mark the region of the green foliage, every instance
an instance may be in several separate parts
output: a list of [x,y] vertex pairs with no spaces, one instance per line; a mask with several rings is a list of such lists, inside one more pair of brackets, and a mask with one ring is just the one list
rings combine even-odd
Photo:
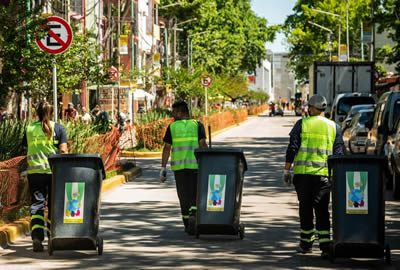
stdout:
[[[338,32],[339,18],[333,16],[311,11],[314,8],[320,10],[327,11],[341,16],[341,43],[346,45],[346,12],[345,5],[346,1],[342,0],[323,0],[319,1],[305,0],[298,0],[293,9],[293,13],[287,17],[283,28],[289,45],[289,67],[296,73],[296,79],[303,81],[308,79],[308,70],[313,61],[329,61],[329,44],[327,38],[327,31],[307,23],[309,20],[333,31],[332,40],[332,55],[337,55],[338,41]],[[359,0],[357,1],[349,1],[349,14],[350,56],[360,56],[360,25],[363,20],[368,20],[370,16],[370,0]]]
[[75,122],[71,121],[69,122],[60,123],[64,125],[67,132],[68,141],[72,141],[72,145],[69,150],[70,153],[84,153],[86,148],[90,142],[90,141],[84,139],[106,133],[108,131],[101,123],[97,124],[92,123],[88,124],[81,122]]
[[256,90],[258,91],[250,90],[249,93],[247,100],[253,102],[261,103],[265,103],[269,100],[270,96],[265,92],[260,89]]
[[26,148],[22,144],[23,137],[24,135],[25,129],[28,123],[24,121],[11,120],[8,120],[0,122],[0,161],[4,161],[10,159],[14,157],[26,155]]
[[396,64],[396,71],[400,74],[400,0],[382,0],[382,4],[379,8],[377,14],[378,30],[379,34],[387,30],[389,38],[393,40],[394,46],[392,47],[388,44],[386,45],[377,52],[379,56],[386,57],[389,64]]
[[137,124],[140,125],[146,124],[152,122],[163,119],[170,118],[172,117],[171,112],[171,111],[164,109],[156,109],[158,110],[151,111],[144,113],[140,114],[138,118],[137,116]]
[[74,28],[74,34],[72,43],[68,50],[61,54],[55,55],[51,55],[39,49],[35,41],[36,36],[43,37],[47,35],[47,31],[46,27],[39,27],[46,24],[45,20],[40,17],[40,6],[30,12],[26,11],[25,0],[11,0],[9,6],[0,6],[0,21],[5,23],[0,24],[0,59],[2,59],[2,69],[0,73],[0,98],[5,97],[12,91],[18,93],[25,93],[29,96],[36,98],[52,97],[52,74],[55,61],[57,70],[57,82],[59,93],[75,92],[79,92],[82,81],[87,81],[89,85],[94,84],[101,84],[107,82],[108,78],[108,73],[104,72],[107,67],[106,63],[99,63],[99,58],[101,51],[95,40],[88,38],[89,34],[85,37]]
[[[237,74],[239,70],[244,71],[255,71],[256,67],[266,55],[265,42],[274,40],[277,27],[267,27],[267,21],[257,16],[251,9],[250,0],[183,0],[184,5],[180,7],[173,7],[161,10],[161,15],[171,19],[176,15],[178,23],[192,18],[197,18],[197,21],[181,25],[184,31],[180,36],[180,42],[179,47],[184,49],[182,55],[186,55],[187,47],[187,36],[206,31],[210,31],[210,33],[191,37],[193,44],[193,66],[201,68],[210,73],[223,73],[231,75]],[[166,5],[179,1],[175,0],[162,0],[160,5]],[[180,59],[185,61],[185,58]]]

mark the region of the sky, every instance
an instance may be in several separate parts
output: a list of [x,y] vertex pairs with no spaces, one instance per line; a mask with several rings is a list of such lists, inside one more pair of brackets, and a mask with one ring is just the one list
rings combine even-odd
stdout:
[[[297,0],[251,0],[252,10],[259,16],[266,18],[268,22],[268,25],[283,24],[287,16],[293,12],[292,10]],[[266,46],[268,50],[272,50],[274,52],[285,52],[287,51],[285,43],[285,38],[283,34],[278,34],[274,42],[273,43],[267,42]]]

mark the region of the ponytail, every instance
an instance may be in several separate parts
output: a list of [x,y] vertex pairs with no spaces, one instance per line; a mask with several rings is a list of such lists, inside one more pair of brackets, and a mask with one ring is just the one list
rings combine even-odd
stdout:
[[49,140],[50,140],[52,136],[52,132],[53,132],[51,127],[50,120],[52,116],[53,112],[53,106],[48,103],[49,102],[43,101],[45,102],[40,102],[39,106],[37,111],[39,119],[41,123],[41,126],[43,131],[47,136]]

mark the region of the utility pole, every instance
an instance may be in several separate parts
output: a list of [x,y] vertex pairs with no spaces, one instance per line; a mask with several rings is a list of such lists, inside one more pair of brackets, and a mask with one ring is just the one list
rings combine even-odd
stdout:
[[372,30],[372,38],[371,45],[370,60],[373,62],[375,62],[376,58],[375,49],[375,42],[376,38],[375,25],[375,17],[374,13],[375,9],[375,0],[371,0],[371,12]]
[[174,42],[173,46],[174,44],[173,59],[174,57],[173,62],[174,70],[176,70],[176,41],[177,37],[176,33],[177,25],[177,20],[175,16],[174,21],[174,25],[173,29],[174,33]]
[[348,0],[346,0],[346,31],[347,47],[347,59],[348,63],[350,60],[349,57],[350,59],[349,50],[349,22],[348,18],[349,20],[348,11]]
[[[117,50],[118,56],[117,54],[118,60],[118,72],[120,72],[121,63],[120,54],[120,41],[121,27],[120,22],[121,24],[121,0],[118,0],[118,20],[117,36],[118,40],[117,42],[118,46]],[[118,81],[118,85],[117,110],[117,115],[119,118],[120,106],[120,77],[119,75]]]

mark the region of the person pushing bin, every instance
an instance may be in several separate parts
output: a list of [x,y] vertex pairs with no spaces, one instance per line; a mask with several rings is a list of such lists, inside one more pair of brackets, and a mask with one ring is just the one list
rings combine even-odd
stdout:
[[[52,185],[52,173],[47,156],[50,154],[54,154],[58,152],[64,153],[68,153],[67,142],[67,134],[65,128],[61,125],[50,120],[53,115],[53,106],[46,102],[40,102],[37,111],[39,121],[28,125],[25,136],[22,143],[28,147],[28,151],[27,155],[28,165],[27,171],[28,177],[29,188],[31,199],[30,213],[31,215],[31,234],[33,249],[34,253],[43,251],[44,230],[49,231],[51,223],[51,205],[50,203],[52,195],[51,189]],[[48,197],[48,210],[47,225],[45,228],[45,216],[44,218],[46,199],[46,194]]]
[[181,212],[185,231],[191,234],[194,232],[189,230],[189,216],[195,217],[196,208],[197,178],[198,165],[194,153],[195,148],[207,148],[205,130],[202,123],[190,118],[188,107],[186,103],[182,101],[178,101],[172,105],[172,114],[175,120],[167,129],[163,140],[165,144],[162,155],[160,178],[161,182],[165,182],[167,174],[166,166],[172,149],[171,165],[171,169],[174,173],[178,197],[180,202]]
[[[324,117],[324,111],[327,106],[326,100],[323,96],[315,95],[310,98],[308,105],[308,112],[310,117],[298,120],[290,133],[290,141],[286,153],[286,161],[283,174],[283,181],[285,185],[290,186],[292,181],[290,170],[291,166],[294,160],[294,166],[293,170],[294,174],[293,183],[295,187],[299,202],[300,228],[300,244],[297,250],[302,253],[311,253],[313,243],[315,239],[315,232],[318,236],[321,255],[326,260],[329,256],[330,228],[329,206],[330,196],[330,183],[328,177],[328,156],[332,154],[339,155],[344,155],[344,145],[340,127],[332,121]],[[316,232],[314,226],[314,211],[316,218]]]

